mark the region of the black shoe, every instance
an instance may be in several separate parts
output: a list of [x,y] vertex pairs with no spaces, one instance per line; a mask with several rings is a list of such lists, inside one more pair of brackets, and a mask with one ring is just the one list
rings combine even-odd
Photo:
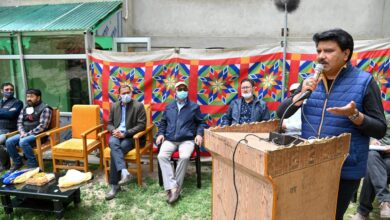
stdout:
[[18,170],[23,167],[23,163],[18,164],[14,163],[11,165],[11,166],[9,171],[12,172],[16,171],[17,170]]
[[118,185],[122,186],[128,184],[133,178],[134,177],[130,174],[123,176],[121,179],[118,183]]
[[181,188],[179,187],[177,187],[176,191],[171,193],[171,196],[168,201],[169,204],[172,204],[178,200],[180,196],[181,190]]
[[111,187],[110,191],[106,194],[105,198],[106,200],[110,200],[114,198],[115,198],[116,194],[121,190],[120,187],[121,186],[114,186],[112,187]]

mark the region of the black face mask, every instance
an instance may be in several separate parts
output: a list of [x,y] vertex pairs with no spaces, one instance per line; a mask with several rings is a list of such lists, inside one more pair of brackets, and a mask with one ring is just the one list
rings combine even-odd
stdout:
[[3,97],[7,99],[9,99],[13,97],[14,96],[14,92],[3,92]]

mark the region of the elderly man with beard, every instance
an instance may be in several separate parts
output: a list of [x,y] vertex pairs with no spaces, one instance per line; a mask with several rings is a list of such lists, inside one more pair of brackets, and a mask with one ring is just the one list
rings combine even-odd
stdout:
[[244,79],[241,83],[241,98],[236,99],[232,101],[227,112],[226,112],[222,118],[222,126],[226,125],[243,124],[243,123],[258,122],[265,120],[270,120],[270,114],[265,102],[258,98],[254,94],[254,81],[250,79]]
[[18,119],[17,124],[17,128],[20,134],[10,137],[6,142],[6,147],[11,158],[13,163],[10,169],[10,173],[19,169],[23,166],[22,157],[18,153],[17,148],[16,150],[17,145],[21,147],[27,159],[27,164],[28,168],[32,168],[39,167],[33,151],[33,145],[35,142],[35,136],[40,133],[46,131],[49,126],[51,118],[52,113],[52,109],[46,104],[41,100],[41,91],[38,89],[28,89],[26,92],[26,100],[27,104],[20,113]]

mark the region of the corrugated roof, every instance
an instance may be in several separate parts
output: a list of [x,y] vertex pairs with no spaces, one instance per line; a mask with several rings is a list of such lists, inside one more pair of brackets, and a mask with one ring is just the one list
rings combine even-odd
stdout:
[[106,1],[104,2],[94,2],[65,4],[53,4],[10,7],[0,7],[0,32],[18,32],[41,31],[72,31],[81,30],[83,31],[96,25],[103,19],[107,17],[110,13],[119,9],[122,3],[121,1]]

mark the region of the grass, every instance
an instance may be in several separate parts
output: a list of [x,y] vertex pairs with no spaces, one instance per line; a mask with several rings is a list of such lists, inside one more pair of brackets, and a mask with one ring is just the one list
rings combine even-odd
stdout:
[[[144,170],[143,187],[138,187],[135,181],[122,188],[123,189],[116,198],[110,201],[105,201],[104,196],[108,190],[108,186],[104,180],[104,174],[98,169],[98,165],[92,164],[90,167],[94,174],[94,179],[81,187],[81,203],[76,206],[72,204],[67,207],[64,213],[64,219],[129,219],[163,219],[211,219],[211,162],[202,162],[202,189],[196,188],[196,175],[193,162],[189,167],[185,179],[183,192],[179,201],[174,205],[170,205],[165,202],[166,195],[162,187],[158,185],[157,169],[155,169],[153,175],[149,173],[146,164]],[[13,215],[14,219],[26,219],[31,220],[54,219],[54,214],[15,209]],[[358,203],[350,203],[344,219],[349,220],[356,212]],[[374,209],[370,216],[372,220],[379,219],[379,205],[376,200],[374,203]],[[45,170],[52,170],[50,161],[45,161]],[[7,219],[7,217],[0,208],[0,219]]]
[[[64,219],[163,219],[211,219],[211,162],[202,163],[202,189],[196,188],[196,175],[194,165],[190,165],[185,178],[183,191],[180,200],[174,205],[170,205],[166,203],[166,195],[162,187],[159,187],[156,169],[152,175],[148,175],[147,166],[145,166],[145,174],[147,175],[143,180],[143,187],[138,187],[135,180],[128,185],[122,188],[122,190],[115,199],[109,201],[105,201],[104,197],[109,188],[105,182],[103,174],[96,165],[91,167],[94,174],[94,179],[81,187],[81,203],[76,206],[72,203],[66,209],[64,213]],[[13,219],[26,219],[30,220],[53,219],[55,216],[51,213],[47,213],[32,211],[21,209],[14,209]],[[0,209],[0,219],[8,219],[4,213],[3,209]]]
[[[348,208],[345,214],[344,215],[344,220],[350,220],[355,213],[356,213],[359,203],[357,200],[357,203],[353,203],[353,202],[350,203]],[[378,220],[382,218],[380,218],[379,209],[379,204],[377,200],[375,200],[373,204],[374,209],[370,214],[370,219],[373,220]],[[362,182],[361,182],[358,195],[360,194],[361,186],[362,186]],[[358,199],[359,201],[359,198]]]

